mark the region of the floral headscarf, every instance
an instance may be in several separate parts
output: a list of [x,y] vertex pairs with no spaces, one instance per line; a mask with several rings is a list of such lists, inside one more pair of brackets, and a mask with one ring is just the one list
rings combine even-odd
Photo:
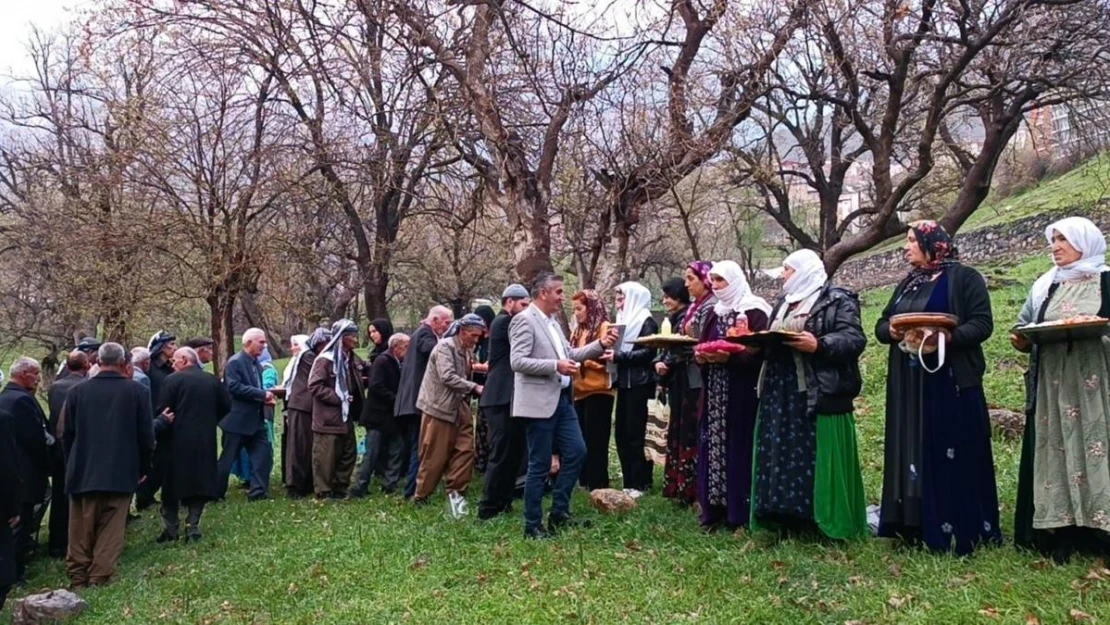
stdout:
[[712,284],[709,275],[712,267],[712,263],[701,260],[697,260],[688,264],[687,267],[702,283],[706,289],[705,295],[693,301],[684,317],[685,321],[683,325],[683,334],[690,335],[690,329],[694,322],[700,309],[713,295]]
[[579,345],[592,342],[599,339],[602,324],[608,321],[608,314],[605,306],[597,292],[591,289],[587,289],[575,294],[572,299],[584,301],[587,312],[587,319],[585,323],[576,326],[572,335],[572,344]]
[[928,260],[928,264],[923,267],[915,267],[911,272],[903,292],[909,292],[934,279],[936,275],[958,262],[959,255],[958,250],[952,238],[938,222],[930,220],[923,220],[910,225],[914,233],[919,246]]

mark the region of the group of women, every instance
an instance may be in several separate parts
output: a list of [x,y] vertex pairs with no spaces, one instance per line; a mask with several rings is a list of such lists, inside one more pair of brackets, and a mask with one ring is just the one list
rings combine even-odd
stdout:
[[[705,528],[751,526],[849,539],[869,535],[853,410],[863,384],[858,363],[867,343],[857,294],[830,283],[820,257],[805,249],[785,258],[782,291],[773,305],[753,293],[740,267],[734,262],[691,262],[682,278],[665,282],[662,299],[672,331],[708,343],[738,333],[778,330],[793,332],[785,342],[734,352],[702,352],[686,346],[656,352],[632,342],[660,331],[650,314],[649,290],[634,281],[618,286],[616,323],[624,327],[624,339],[610,362],[587,362],[574,387],[588,458],[581,482],[590,489],[607,487],[610,416],[616,403],[615,436],[625,489],[637,493],[652,488],[652,471],[642,452],[649,404],[657,384],[665,388],[670,414],[662,495],[698,510]],[[934,221],[915,222],[907,234],[905,256],[910,268],[882,312],[873,336],[888,347],[884,474],[878,535],[944,552],[968,554],[979,545],[1002,543],[988,408],[982,385],[987,365],[982,345],[995,331],[990,300],[984,276],[961,263],[953,239]],[[1074,552],[1107,553],[1110,541],[1110,338],[1104,336],[1035,345],[1017,331],[1010,338],[1015,349],[1029,353],[1027,419],[1020,471],[1014,542],[1066,561]],[[1084,315],[1110,316],[1110,280],[1104,235],[1086,218],[1067,218],[1046,228],[1054,264],[1032,287],[1018,324],[1058,322]],[[588,343],[609,330],[605,305],[593,291],[574,294],[575,345]],[[955,327],[935,330],[929,338],[907,336],[889,320],[902,313],[945,313],[955,318]]]

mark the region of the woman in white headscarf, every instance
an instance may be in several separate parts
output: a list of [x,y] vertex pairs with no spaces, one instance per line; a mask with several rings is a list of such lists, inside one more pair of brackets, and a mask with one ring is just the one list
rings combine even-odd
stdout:
[[[1020,547],[1038,549],[1065,563],[1075,551],[1104,554],[1110,544],[1110,464],[1106,461],[1110,448],[1110,338],[1103,336],[1034,345],[1018,333],[1010,338],[1017,349],[1032,353],[1027,378],[1027,416],[1019,476],[1019,488],[1015,519],[1015,543]],[[1085,315],[1110,316],[1110,270],[1105,263],[1106,245],[1103,233],[1088,219],[1070,216],[1047,227],[1045,233],[1050,245],[1054,266],[1035,282],[1019,318],[1019,325],[1065,320]]]
[[660,328],[651,313],[652,298],[649,289],[636,282],[625,282],[616,287],[617,324],[624,326],[623,339],[614,352],[612,359],[616,366],[616,378],[613,386],[617,391],[615,427],[616,446],[621,466],[624,490],[636,498],[652,488],[654,464],[645,458],[644,447],[648,414],[647,405],[655,390],[654,360],[657,350],[632,344],[637,338],[657,334]]
[[[702,526],[712,530],[722,525],[733,529],[749,523],[752,465],[752,444],[758,402],[756,387],[763,358],[755,349],[733,354],[696,354],[695,359],[702,365],[704,392],[698,458],[698,493]],[[733,261],[716,262],[708,273],[716,300],[700,338],[704,342],[723,340],[733,329],[754,332],[765,331],[768,327],[771,308],[765,300],[753,294],[741,268]]]
[[829,283],[822,259],[812,250],[798,250],[784,260],[783,293],[771,315],[770,329],[801,333],[796,340],[767,349],[760,385],[760,401],[754,448],[753,511],[752,526],[768,526],[805,532],[815,528],[832,539],[849,539],[868,535],[866,500],[858,456],[854,416],[854,401],[862,387],[858,362],[867,342],[861,325],[859,300],[855,293]]

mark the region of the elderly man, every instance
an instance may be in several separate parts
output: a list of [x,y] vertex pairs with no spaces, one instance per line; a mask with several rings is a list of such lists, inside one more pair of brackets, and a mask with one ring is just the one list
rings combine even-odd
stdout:
[[[156,418],[162,411],[159,402],[163,381],[173,373],[172,358],[177,348],[175,336],[164,330],[153,335],[148,344],[148,350],[150,354],[150,363],[148,371],[149,385],[153,409],[152,418]],[[150,473],[136,493],[136,509],[142,511],[156,503],[155,496],[161,487],[168,459],[162,450],[168,448],[168,442],[156,437],[156,448]]]
[[98,349],[101,373],[70,390],[61,419],[67,462],[66,484],[70,499],[69,545],[67,558],[68,572],[73,588],[107,584],[114,573],[123,548],[125,526],[130,500],[142,476],[147,473],[154,445],[149,393],[139,384],[125,377],[123,373],[128,357],[122,346],[108,341]]
[[[532,304],[513,319],[510,325],[510,362],[514,373],[513,417],[524,419],[528,450],[528,469],[524,496],[525,538],[548,538],[560,528],[575,523],[570,513],[570,495],[578,479],[585,453],[585,445],[573,404],[571,377],[577,373],[581,361],[600,358],[615,342],[618,335],[613,330],[600,340],[573,350],[554,316],[562,309],[565,298],[563,278],[546,272],[535,278],[531,292]],[[560,454],[561,468],[553,490],[553,502],[546,531],[543,526],[542,500],[552,463],[552,450],[556,445]]]
[[193,348],[186,347],[175,351],[174,360],[175,373],[166,378],[160,402],[167,411],[156,420],[154,427],[170,429],[169,459],[163,488],[162,505],[163,531],[156,542],[171,542],[179,538],[179,510],[182,503],[187,507],[186,541],[196,541],[201,538],[200,521],[206,503],[219,496],[216,450],[216,433],[219,421],[231,410],[231,400],[225,387],[216,377],[199,368],[200,358]]
[[405,497],[410,498],[415,494],[417,473],[419,465],[419,447],[421,420],[416,403],[427,366],[431,351],[453,322],[453,311],[443,306],[436,306],[431,309],[419,328],[411,336],[410,348],[402,365],[401,378],[398,389],[394,412],[398,424],[402,429],[408,454],[408,481],[405,491]]
[[214,355],[213,351],[214,341],[208,337],[198,337],[187,341],[185,345],[195,350],[198,355],[199,360],[196,366],[202,368],[213,361]]
[[264,351],[267,342],[264,331],[257,328],[250,328],[242,336],[242,350],[230,358],[225,367],[225,384],[232,401],[230,412],[218,423],[223,432],[223,448],[219,460],[218,499],[225,498],[232,465],[242,449],[246,449],[250,457],[251,469],[248,501],[257,501],[269,498],[269,477],[272,469],[273,451],[267,435],[265,424],[264,406],[276,404],[273,393],[262,388],[262,371],[258,359]]
[[485,521],[510,510],[515,485],[526,450],[523,423],[511,418],[511,408],[514,376],[509,360],[510,349],[509,328],[512,318],[524,310],[531,303],[529,293],[521,284],[511,284],[502,293],[502,309],[490,326],[488,373],[484,391],[479,402],[479,407],[488,426],[490,441],[490,457],[486,472],[482,499],[479,505],[478,518]]
[[284,480],[287,493],[291,498],[303,498],[313,493],[312,447],[313,443],[312,416],[313,397],[308,388],[308,382],[316,357],[331,339],[331,332],[325,328],[317,328],[307,339],[303,349],[292,361],[291,379],[285,385],[285,401],[283,438],[285,459]]
[[[88,361],[90,369],[97,364],[97,351],[102,343],[94,337],[84,337],[78,343],[75,348],[70,354],[79,353],[84,353]],[[56,380],[63,379],[71,374],[64,361],[57,373]]]
[[359,329],[354,322],[344,319],[333,325],[334,334],[330,342],[315,359],[309,379],[308,387],[313,399],[312,418],[313,441],[312,458],[315,497],[338,499],[346,497],[357,458],[357,446],[354,430],[355,419],[360,415],[363,400],[362,361],[354,352],[359,343]]
[[[68,543],[68,517],[69,507],[65,487],[65,459],[63,451],[63,445],[55,443],[52,447],[51,492],[51,504],[49,514],[49,555],[54,558],[65,558]],[[49,419],[47,431],[57,438],[61,438],[59,427],[61,413],[69,393],[75,387],[86,380],[90,366],[88,354],[76,350],[68,356],[66,363],[67,377],[60,379],[56,379],[50,387],[48,394]]]
[[11,365],[8,383],[0,394],[0,412],[9,422],[9,430],[12,434],[15,445],[16,461],[22,477],[23,487],[20,498],[20,523],[14,529],[16,552],[16,573],[18,581],[24,578],[25,566],[35,547],[34,538],[37,534],[41,517],[35,514],[35,508],[45,502],[52,465],[50,446],[54,444],[54,436],[47,434],[47,418],[35,397],[41,377],[41,370],[38,362],[28,357],[20,357]]
[[410,344],[410,338],[404,334],[398,333],[388,337],[387,350],[372,361],[368,378],[366,399],[363,405],[360,422],[366,429],[365,452],[359,471],[357,485],[351,492],[351,497],[360,498],[367,495],[371,478],[383,448],[385,453],[385,468],[382,487],[383,492],[390,493],[395,491],[400,479],[404,448],[404,442],[396,425],[393,409],[400,380],[402,363]]
[[459,320],[432,351],[416,404],[422,415],[420,434],[420,461],[414,502],[423,504],[437,487],[441,478],[446,474],[446,486],[452,515],[457,518],[466,514],[465,494],[473,472],[474,453],[473,424],[470,403],[471,395],[481,395],[483,387],[470,380],[474,359],[474,350],[486,329],[484,321],[478,315],[468,314]]
[[131,350],[132,379],[145,387],[149,391],[151,387],[150,379],[148,375],[151,365],[151,355],[148,349],[144,347],[136,347]]

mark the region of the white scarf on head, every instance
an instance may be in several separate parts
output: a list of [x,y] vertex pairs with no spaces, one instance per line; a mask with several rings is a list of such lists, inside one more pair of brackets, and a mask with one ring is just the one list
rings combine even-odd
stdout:
[[283,372],[282,381],[282,386],[287,392],[291,388],[293,379],[299,359],[300,354],[302,354],[308,349],[307,344],[309,337],[308,335],[299,334],[291,337],[291,343],[300,347],[297,357],[291,357]]
[[349,420],[350,401],[349,382],[347,378],[348,370],[349,356],[343,348],[342,339],[347,328],[358,327],[352,322],[348,321],[337,326],[330,342],[326,345],[316,359],[332,360],[335,379],[335,393],[340,398],[342,419],[345,424]]
[[783,262],[783,266],[793,269],[795,273],[784,282],[783,289],[786,303],[793,304],[803,300],[819,290],[827,283],[828,277],[823,263],[819,256],[811,250],[803,249],[790,254]]
[[768,315],[772,308],[764,299],[757,296],[753,293],[743,271],[735,261],[721,261],[713,264],[709,273],[720,277],[728,282],[728,286],[723,289],[714,289],[714,295],[719,299],[714,306],[714,310],[720,317],[732,313],[743,313],[748,310],[757,309]]
[[1038,315],[1052,285],[1086,276],[1096,275],[1110,269],[1105,263],[1106,243],[1104,235],[1092,221],[1082,217],[1069,217],[1048,226],[1045,231],[1046,238],[1051,245],[1054,232],[1059,232],[1082,255],[1079,260],[1062,267],[1055,266],[1038,278],[1031,288],[1030,296],[1033,305],[1034,315]]
[[647,288],[636,282],[624,282],[616,288],[624,295],[624,304],[622,310],[618,311],[616,324],[624,326],[624,333],[622,342],[619,349],[620,352],[629,352],[633,347],[633,342],[638,338],[647,319],[651,317],[651,294]]

